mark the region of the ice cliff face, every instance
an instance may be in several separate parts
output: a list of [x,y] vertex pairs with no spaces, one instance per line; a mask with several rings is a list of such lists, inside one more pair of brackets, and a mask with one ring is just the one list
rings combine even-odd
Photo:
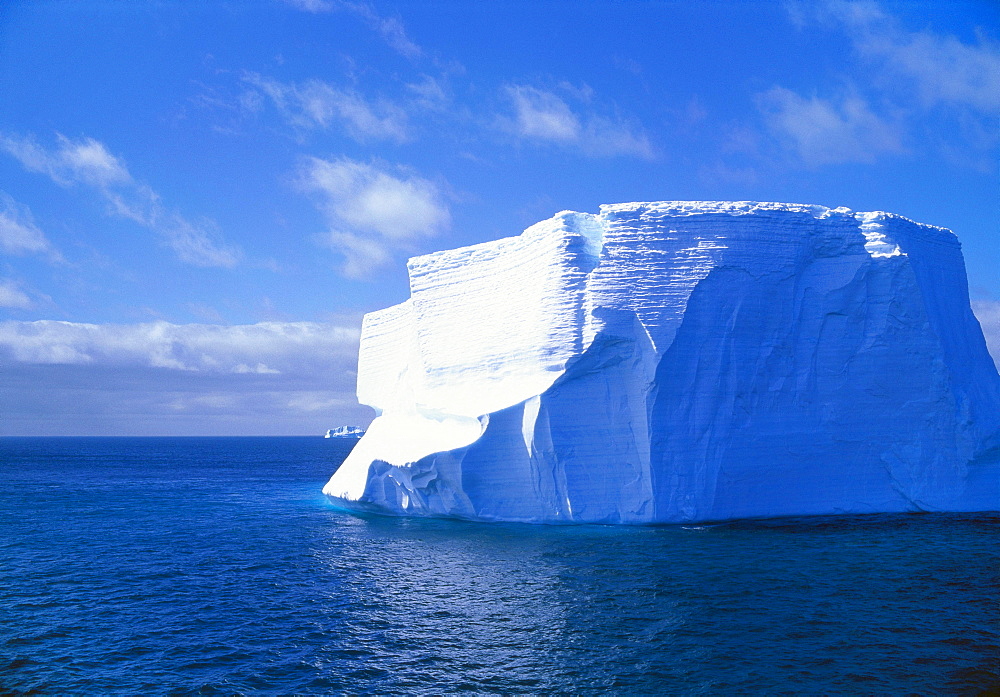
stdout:
[[664,202],[603,206],[599,215],[563,212],[515,237],[410,259],[411,299],[364,318],[357,395],[379,415],[323,491],[341,506],[365,510],[503,521],[639,523],[695,521],[765,516],[931,510],[1000,510],[1000,380],[970,306],[960,245],[952,232],[889,214],[776,203]]

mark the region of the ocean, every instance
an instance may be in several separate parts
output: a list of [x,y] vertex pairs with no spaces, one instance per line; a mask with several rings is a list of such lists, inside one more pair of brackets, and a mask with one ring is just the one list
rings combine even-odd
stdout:
[[832,694],[996,694],[1000,685],[1000,515],[929,514],[828,517],[664,527],[536,526],[350,515],[336,510],[319,492],[352,443],[324,438],[0,438],[0,693],[331,693]]

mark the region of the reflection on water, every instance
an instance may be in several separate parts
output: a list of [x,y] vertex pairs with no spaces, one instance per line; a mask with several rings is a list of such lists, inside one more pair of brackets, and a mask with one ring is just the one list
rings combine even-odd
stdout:
[[[331,530],[323,558],[339,577],[353,577],[348,613],[382,680],[405,690],[450,684],[461,690],[523,690],[580,689],[706,692],[755,689],[848,690],[928,684],[957,689],[997,678],[989,657],[997,652],[1000,614],[997,609],[998,554],[979,533],[996,534],[997,519],[971,516],[877,516],[665,528],[543,527],[385,518],[343,518]],[[965,655],[955,653],[956,641],[964,645]]]
[[[349,589],[357,592],[347,606],[356,611],[357,623],[378,628],[362,642],[392,647],[391,655],[401,658],[396,677],[402,687],[429,686],[428,677],[441,681],[460,680],[464,689],[542,689],[560,678],[598,680],[604,660],[640,662],[651,635],[664,639],[679,622],[676,601],[667,597],[656,599],[655,613],[649,613],[648,584],[634,582],[645,574],[619,573],[616,553],[608,554],[615,545],[642,550],[638,538],[654,536],[653,530],[563,529],[489,525],[442,521],[368,518],[350,520],[332,531],[326,559],[338,577],[353,576]],[[615,644],[615,655],[594,661],[593,651],[602,644]],[[405,667],[416,664],[423,666],[418,676],[406,676]],[[373,650],[375,660],[384,661],[384,653]],[[616,579],[612,585],[600,586],[604,579]]]

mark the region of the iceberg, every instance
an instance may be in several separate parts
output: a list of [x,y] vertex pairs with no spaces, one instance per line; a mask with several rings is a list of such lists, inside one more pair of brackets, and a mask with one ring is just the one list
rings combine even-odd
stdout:
[[378,416],[323,490],[336,504],[348,510],[538,523],[675,523],[778,516],[918,511],[1000,510],[1000,379],[970,305],[961,246],[953,232],[890,214],[811,205],[745,202],[659,202],[606,205],[596,214],[565,211],[530,227],[518,236],[413,258],[407,263],[412,297],[398,305],[368,314],[363,323],[356,393]]
[[361,428],[352,426],[340,426],[332,429],[328,429],[323,438],[359,438],[363,436],[365,432],[365,430]]

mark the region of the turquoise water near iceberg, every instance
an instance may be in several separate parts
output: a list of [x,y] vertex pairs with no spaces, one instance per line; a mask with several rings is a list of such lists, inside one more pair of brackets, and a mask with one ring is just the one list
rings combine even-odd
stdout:
[[351,443],[311,438],[0,438],[0,693],[495,693],[730,694],[734,693],[985,694],[1000,687],[1000,518],[996,515],[898,515],[782,520],[681,527],[555,527],[353,516],[336,511],[319,492]]

